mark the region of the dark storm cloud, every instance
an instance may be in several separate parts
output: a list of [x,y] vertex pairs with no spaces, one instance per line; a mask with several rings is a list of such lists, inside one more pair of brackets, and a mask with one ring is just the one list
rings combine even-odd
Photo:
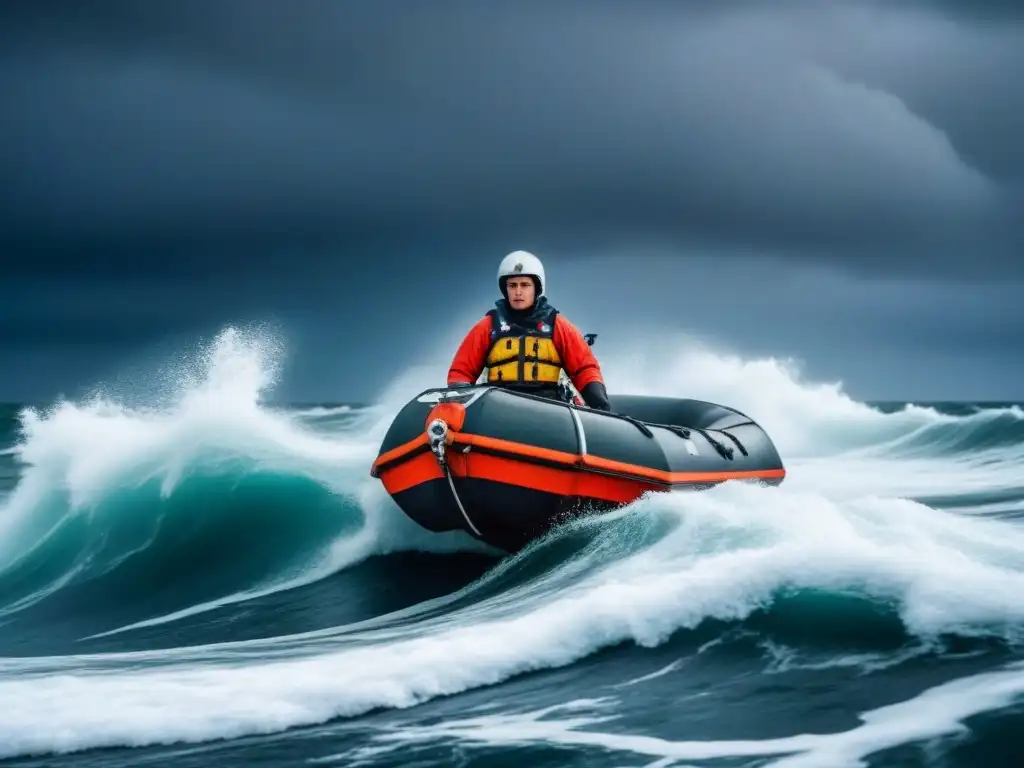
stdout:
[[918,8],[930,10],[936,9],[953,18],[977,21],[995,21],[1002,22],[1019,20],[1024,18],[1024,7],[1016,0],[973,0],[969,3],[962,0],[880,0],[878,1],[895,5],[902,4]]
[[[226,295],[223,284],[210,281],[196,282],[112,280],[89,282],[62,280],[56,276],[48,280],[7,279],[0,286],[0,348],[5,350],[84,345],[120,346],[144,343],[168,332],[192,331],[218,319],[218,309],[224,308],[220,298]],[[237,298],[229,303],[237,309]]]
[[804,265],[747,251],[730,254],[731,269],[723,270],[720,259],[689,253],[685,259],[674,257],[632,259],[626,256],[604,258],[574,272],[570,284],[557,286],[560,307],[585,331],[600,333],[595,350],[609,365],[609,388],[619,390],[618,376],[630,377],[630,368],[621,362],[634,353],[674,364],[693,342],[706,342],[719,351],[733,351],[747,359],[758,357],[796,358],[812,381],[841,381],[852,395],[860,399],[917,398],[927,400],[950,398],[1019,399],[1024,362],[1016,351],[1024,347],[1024,314],[1019,304],[1020,283],[960,283],[936,278],[879,276],[855,278],[828,264]]
[[0,3],[0,245],[5,271],[0,293],[2,392],[36,394],[115,376],[128,359],[148,360],[158,338],[185,345],[228,324],[281,320],[292,353],[286,397],[367,399],[411,360],[445,361],[466,326],[490,306],[496,262],[509,248],[534,248],[547,263],[555,303],[586,330],[601,332],[601,350],[631,345],[630,325],[689,329],[751,354],[792,354],[810,361],[812,374],[843,379],[859,396],[999,395],[1020,386],[1020,364],[1005,348],[1019,349],[1024,330],[1017,289],[1024,275],[1024,88],[1024,4],[923,0],[672,2],[357,2],[246,0],[156,2]]
[[326,243],[351,253],[381,248],[493,245],[496,251],[525,240],[590,247],[642,237],[650,241],[750,245],[878,271],[913,263],[946,273],[1019,271],[1024,96],[1013,74],[1024,70],[1021,26],[996,26],[944,3],[694,4],[646,3],[282,3],[222,2],[5,5],[3,70],[0,76],[7,116],[0,157],[6,183],[0,222],[7,253],[32,255],[19,269],[38,270],[66,262],[67,249],[88,243],[88,264],[140,272],[149,258],[199,272],[249,256],[257,269],[269,244]]

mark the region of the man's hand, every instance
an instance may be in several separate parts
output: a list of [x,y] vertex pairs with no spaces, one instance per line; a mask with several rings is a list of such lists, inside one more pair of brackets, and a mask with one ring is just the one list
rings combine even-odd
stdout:
[[583,398],[589,407],[597,410],[610,411],[611,409],[605,386],[602,382],[592,382],[585,386],[580,394]]

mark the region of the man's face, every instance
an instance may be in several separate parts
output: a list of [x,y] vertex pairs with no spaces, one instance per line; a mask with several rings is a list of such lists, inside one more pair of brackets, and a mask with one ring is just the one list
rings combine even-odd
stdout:
[[506,289],[510,306],[514,309],[519,310],[523,310],[529,307],[533,304],[535,297],[535,286],[532,278],[527,276],[517,276],[509,278],[506,282]]

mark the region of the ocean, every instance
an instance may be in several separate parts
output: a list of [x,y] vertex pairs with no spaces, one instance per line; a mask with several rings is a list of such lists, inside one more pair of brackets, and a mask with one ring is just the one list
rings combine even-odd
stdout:
[[705,398],[740,408],[767,428],[785,459],[789,476],[778,489],[732,482],[707,491],[651,495],[619,511],[573,522],[514,556],[502,556],[460,534],[432,535],[405,518],[367,472],[389,421],[404,401],[442,378],[445,365],[409,369],[368,405],[281,406],[267,396],[281,372],[275,345],[229,328],[196,357],[153,373],[153,397],[121,397],[113,384],[79,400],[4,408],[0,419],[0,766],[18,766],[584,766],[837,768],[841,766],[1024,766],[1024,410],[1015,403],[864,403],[837,386],[806,381],[795,366],[661,341],[650,355],[597,345],[613,399],[616,391]]

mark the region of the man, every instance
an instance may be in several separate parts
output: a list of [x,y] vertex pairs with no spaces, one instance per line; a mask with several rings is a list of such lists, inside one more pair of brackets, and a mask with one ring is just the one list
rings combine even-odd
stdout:
[[515,250],[500,262],[497,279],[503,298],[496,301],[496,306],[472,327],[459,347],[450,366],[447,382],[449,386],[468,385],[475,383],[486,366],[486,383],[549,397],[558,397],[560,372],[564,370],[587,406],[608,412],[610,406],[600,367],[588,343],[578,329],[547,302],[544,266],[534,254]]

